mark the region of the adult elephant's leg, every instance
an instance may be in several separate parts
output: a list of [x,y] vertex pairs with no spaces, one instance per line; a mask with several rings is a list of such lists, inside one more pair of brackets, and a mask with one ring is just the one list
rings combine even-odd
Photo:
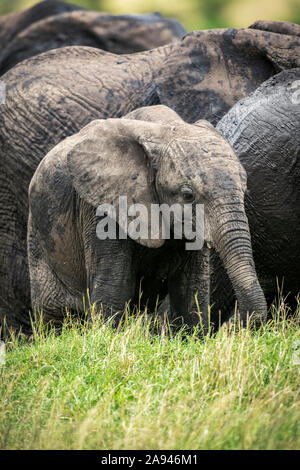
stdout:
[[26,233],[24,230],[24,222],[19,213],[18,200],[15,195],[13,186],[2,167],[0,169],[0,324],[3,330],[6,328],[17,331],[21,328],[24,333],[30,333],[30,319],[29,315],[30,303],[30,293],[29,276],[27,260]]
[[103,313],[104,318],[112,318],[112,323],[117,325],[124,313],[124,309],[127,304],[134,299],[136,287],[136,269],[133,260],[133,256],[135,248],[135,244],[131,239],[121,240],[100,240],[95,237],[94,241],[87,257],[86,265],[88,276],[88,283],[90,291],[90,299],[91,305],[96,304],[97,310]]

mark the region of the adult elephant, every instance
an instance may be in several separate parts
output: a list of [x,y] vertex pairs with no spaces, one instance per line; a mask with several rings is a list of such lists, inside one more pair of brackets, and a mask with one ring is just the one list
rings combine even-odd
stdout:
[[[199,317],[195,296],[197,295],[204,333],[208,332],[209,282],[207,256],[209,249],[202,244],[204,240],[218,251],[234,288],[243,321],[254,314],[259,323],[266,318],[266,302],[257,278],[253,261],[249,228],[244,207],[244,195],[246,187],[245,171],[231,148],[209,122],[201,120],[192,125],[184,122],[175,112],[164,106],[139,109],[122,119],[94,120],[74,136],[66,139],[51,150],[39,165],[30,183],[29,200],[28,246],[32,305],[43,311],[43,319],[59,326],[65,316],[65,308],[82,313],[87,302],[86,293],[89,289],[89,301],[106,315],[118,321],[123,314],[125,305],[131,300],[137,304],[139,300],[139,288],[144,277],[158,278],[167,275],[167,290],[170,303],[170,320],[177,318],[190,327],[199,324]],[[118,227],[130,236],[122,238],[113,224],[109,238],[107,231],[113,219],[102,218],[97,226],[100,204],[104,210],[116,210]],[[166,204],[175,211],[171,219],[165,214],[161,220],[152,215],[153,204]],[[199,209],[198,204],[204,205],[205,217],[205,231]],[[121,216],[121,197],[126,197],[127,208]],[[187,239],[197,238],[198,246],[187,245]],[[159,293],[152,284],[154,301]],[[171,232],[177,233],[178,239],[172,237]],[[135,215],[133,204],[138,204]],[[212,320],[218,327],[218,318]]]
[[248,192],[245,199],[246,211],[250,224],[255,261],[260,281],[269,303],[274,299],[277,290],[276,276],[285,296],[289,294],[288,301],[295,308],[295,298],[300,292],[300,68],[292,70],[284,71],[268,80],[253,93],[235,105],[218,124],[217,128],[233,147],[247,173]]
[[137,52],[147,50],[167,44],[183,36],[186,32],[177,20],[165,18],[158,13],[146,15],[114,15],[86,10],[82,8],[59,1],[46,0],[23,12],[14,13],[0,18],[0,76],[18,63],[32,56],[54,49],[74,45],[89,46],[105,50],[113,53],[122,54]]
[[[0,187],[2,204],[0,214],[0,297],[2,317],[7,314],[12,324],[28,323],[28,312],[30,300],[26,245],[26,230],[28,214],[27,192],[32,175],[42,158],[58,143],[66,137],[75,133],[94,119],[123,116],[130,111],[140,107],[162,103],[172,108],[186,121],[194,122],[201,118],[205,118],[212,123],[216,123],[234,103],[255,89],[266,79],[281,69],[300,65],[300,37],[251,29],[230,30],[200,31],[189,34],[181,40],[163,47],[142,53],[119,56],[88,47],[71,47],[50,51],[20,63],[2,77],[2,81],[7,85],[6,103],[1,105],[0,162]],[[294,26],[287,24],[285,29],[293,31]]]

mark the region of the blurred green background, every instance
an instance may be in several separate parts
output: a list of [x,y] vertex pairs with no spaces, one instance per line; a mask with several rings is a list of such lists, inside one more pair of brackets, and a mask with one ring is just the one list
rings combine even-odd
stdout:
[[[296,23],[300,23],[300,0],[181,0],[174,2],[162,0],[70,0],[69,3],[77,4],[93,10],[97,10],[115,14],[136,13],[150,13],[158,11],[165,15],[177,18],[185,27],[189,31],[197,29],[204,29],[220,27],[246,27],[256,20],[261,19],[289,21]],[[6,14],[19,10],[25,9],[39,2],[36,0],[0,0],[0,15]]]

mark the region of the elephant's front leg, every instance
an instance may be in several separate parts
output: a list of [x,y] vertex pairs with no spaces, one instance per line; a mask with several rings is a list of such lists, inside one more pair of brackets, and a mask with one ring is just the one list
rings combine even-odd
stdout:
[[[94,245],[91,251],[91,256],[87,263],[88,280],[88,284],[90,292],[90,299],[91,307],[96,306],[97,312],[102,312],[105,318],[111,318],[114,325],[118,324],[124,313],[124,308],[134,298],[136,283],[136,272],[133,260],[134,242],[128,239],[126,240],[97,240]],[[91,318],[91,313],[94,308],[89,308],[89,318]]]
[[189,327],[200,326],[204,334],[208,332],[210,324],[209,314],[210,294],[210,251],[206,245],[202,250],[192,251],[185,251],[183,261],[177,269],[170,275],[169,282],[169,293],[170,313],[173,324],[183,324]]

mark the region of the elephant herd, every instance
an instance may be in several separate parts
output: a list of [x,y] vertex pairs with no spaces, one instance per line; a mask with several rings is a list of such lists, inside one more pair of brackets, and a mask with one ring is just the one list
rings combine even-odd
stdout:
[[[198,31],[186,34],[180,24],[159,15],[114,16],[92,12],[58,1],[46,0],[27,11],[0,17],[0,80],[5,89],[5,98],[0,105],[0,319],[3,332],[10,329],[31,333],[33,310],[42,310],[45,320],[60,326],[67,308],[77,316],[83,313],[87,299],[117,323],[127,305],[147,305],[148,309],[167,316],[172,323],[193,327],[201,322],[206,333],[210,325],[216,329],[231,317],[237,305],[243,322],[250,316],[258,325],[267,318],[268,309],[277,295],[278,282],[292,310],[296,309],[300,271],[300,26],[285,22],[259,21],[247,28]],[[126,196],[130,204],[139,204],[147,208],[156,204],[191,206],[193,228],[197,204],[204,207],[204,244],[199,250],[186,250],[186,239],[175,239],[173,223],[170,239],[164,239],[160,225],[156,234],[145,238],[121,237],[122,223],[118,218],[118,236],[114,239],[97,236],[99,217],[96,209],[102,204],[118,206],[120,196]]]

